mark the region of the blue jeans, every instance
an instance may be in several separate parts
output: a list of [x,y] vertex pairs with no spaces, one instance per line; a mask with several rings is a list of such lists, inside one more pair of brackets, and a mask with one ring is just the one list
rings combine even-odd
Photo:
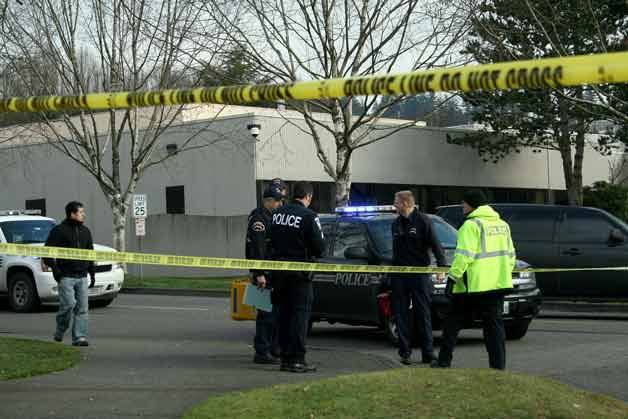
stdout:
[[88,293],[89,281],[87,277],[80,278],[62,277],[58,284],[59,294],[59,309],[56,316],[56,329],[55,336],[62,338],[65,332],[69,327],[73,316],[74,320],[72,327],[72,343],[76,342],[81,338],[87,338],[88,328]]

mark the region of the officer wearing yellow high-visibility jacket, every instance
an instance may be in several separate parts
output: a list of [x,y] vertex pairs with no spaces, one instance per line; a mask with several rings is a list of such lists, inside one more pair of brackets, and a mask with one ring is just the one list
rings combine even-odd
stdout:
[[449,313],[444,323],[442,341],[438,359],[431,366],[446,368],[451,366],[452,356],[459,331],[469,319],[482,319],[484,341],[489,357],[489,367],[496,369],[505,369],[506,360],[505,345],[505,333],[502,315],[505,294],[512,289],[512,272],[515,265],[515,252],[508,224],[501,219],[498,213],[486,204],[486,199],[482,191],[469,191],[464,195],[463,208],[466,219],[459,231],[454,259],[449,272],[446,292],[451,301]]

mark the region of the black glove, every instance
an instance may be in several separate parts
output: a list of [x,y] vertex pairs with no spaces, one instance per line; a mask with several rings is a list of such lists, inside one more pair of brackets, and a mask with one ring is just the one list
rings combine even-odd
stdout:
[[90,283],[89,288],[93,288],[95,284],[95,275],[90,275]]
[[445,296],[448,298],[452,298],[453,296],[453,289],[455,284],[455,280],[450,276],[448,276],[447,279],[447,281],[445,289]]

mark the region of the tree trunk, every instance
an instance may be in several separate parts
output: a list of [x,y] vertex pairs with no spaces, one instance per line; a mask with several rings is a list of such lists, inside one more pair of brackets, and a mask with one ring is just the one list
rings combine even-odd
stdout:
[[126,249],[126,215],[128,207],[125,202],[120,199],[113,198],[111,201],[111,206],[113,214],[113,247],[120,252],[124,252]]
[[585,143],[585,131],[586,129],[584,119],[580,117],[578,121],[576,137],[575,150],[573,168],[572,174],[573,174],[572,192],[574,196],[576,205],[581,206],[583,205],[583,179],[582,174]]
[[[578,155],[578,142],[582,140],[582,148],[584,145],[584,135],[580,138],[579,132],[576,141],[576,153],[572,158],[571,131],[569,127],[569,113],[568,104],[565,99],[559,98],[560,125],[555,133],[561,157],[566,188],[568,196],[568,205],[577,206],[582,204],[582,165],[583,149]],[[575,172],[579,169],[579,173]]]
[[[578,205],[578,184],[575,177],[572,162],[572,153],[569,135],[568,131],[566,134],[562,133],[559,134],[558,143],[562,162],[564,178],[568,196],[568,205]],[[580,182],[580,192],[582,188],[581,181]]]
[[[351,156],[352,154],[351,149],[345,146],[337,146],[336,167],[336,176],[335,180],[336,192],[335,196],[336,202],[336,206],[345,206],[349,203],[351,186]],[[341,132],[336,135],[343,135]]]
[[340,177],[336,180],[335,185],[335,192],[336,206],[340,207],[341,206],[345,206],[348,204],[350,197],[351,182],[350,175],[347,175]]

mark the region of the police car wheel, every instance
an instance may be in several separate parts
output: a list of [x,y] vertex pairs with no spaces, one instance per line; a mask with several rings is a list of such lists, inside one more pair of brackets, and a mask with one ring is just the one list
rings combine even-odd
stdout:
[[9,303],[13,311],[24,313],[34,311],[39,305],[39,299],[36,287],[34,282],[30,275],[24,272],[19,272],[9,277]]
[[526,334],[531,320],[526,319],[522,320],[512,321],[505,324],[505,332],[507,340],[519,340],[523,338]]
[[396,324],[391,316],[385,316],[383,320],[383,327],[387,337],[389,341],[393,346],[398,347],[399,343],[398,330]]

